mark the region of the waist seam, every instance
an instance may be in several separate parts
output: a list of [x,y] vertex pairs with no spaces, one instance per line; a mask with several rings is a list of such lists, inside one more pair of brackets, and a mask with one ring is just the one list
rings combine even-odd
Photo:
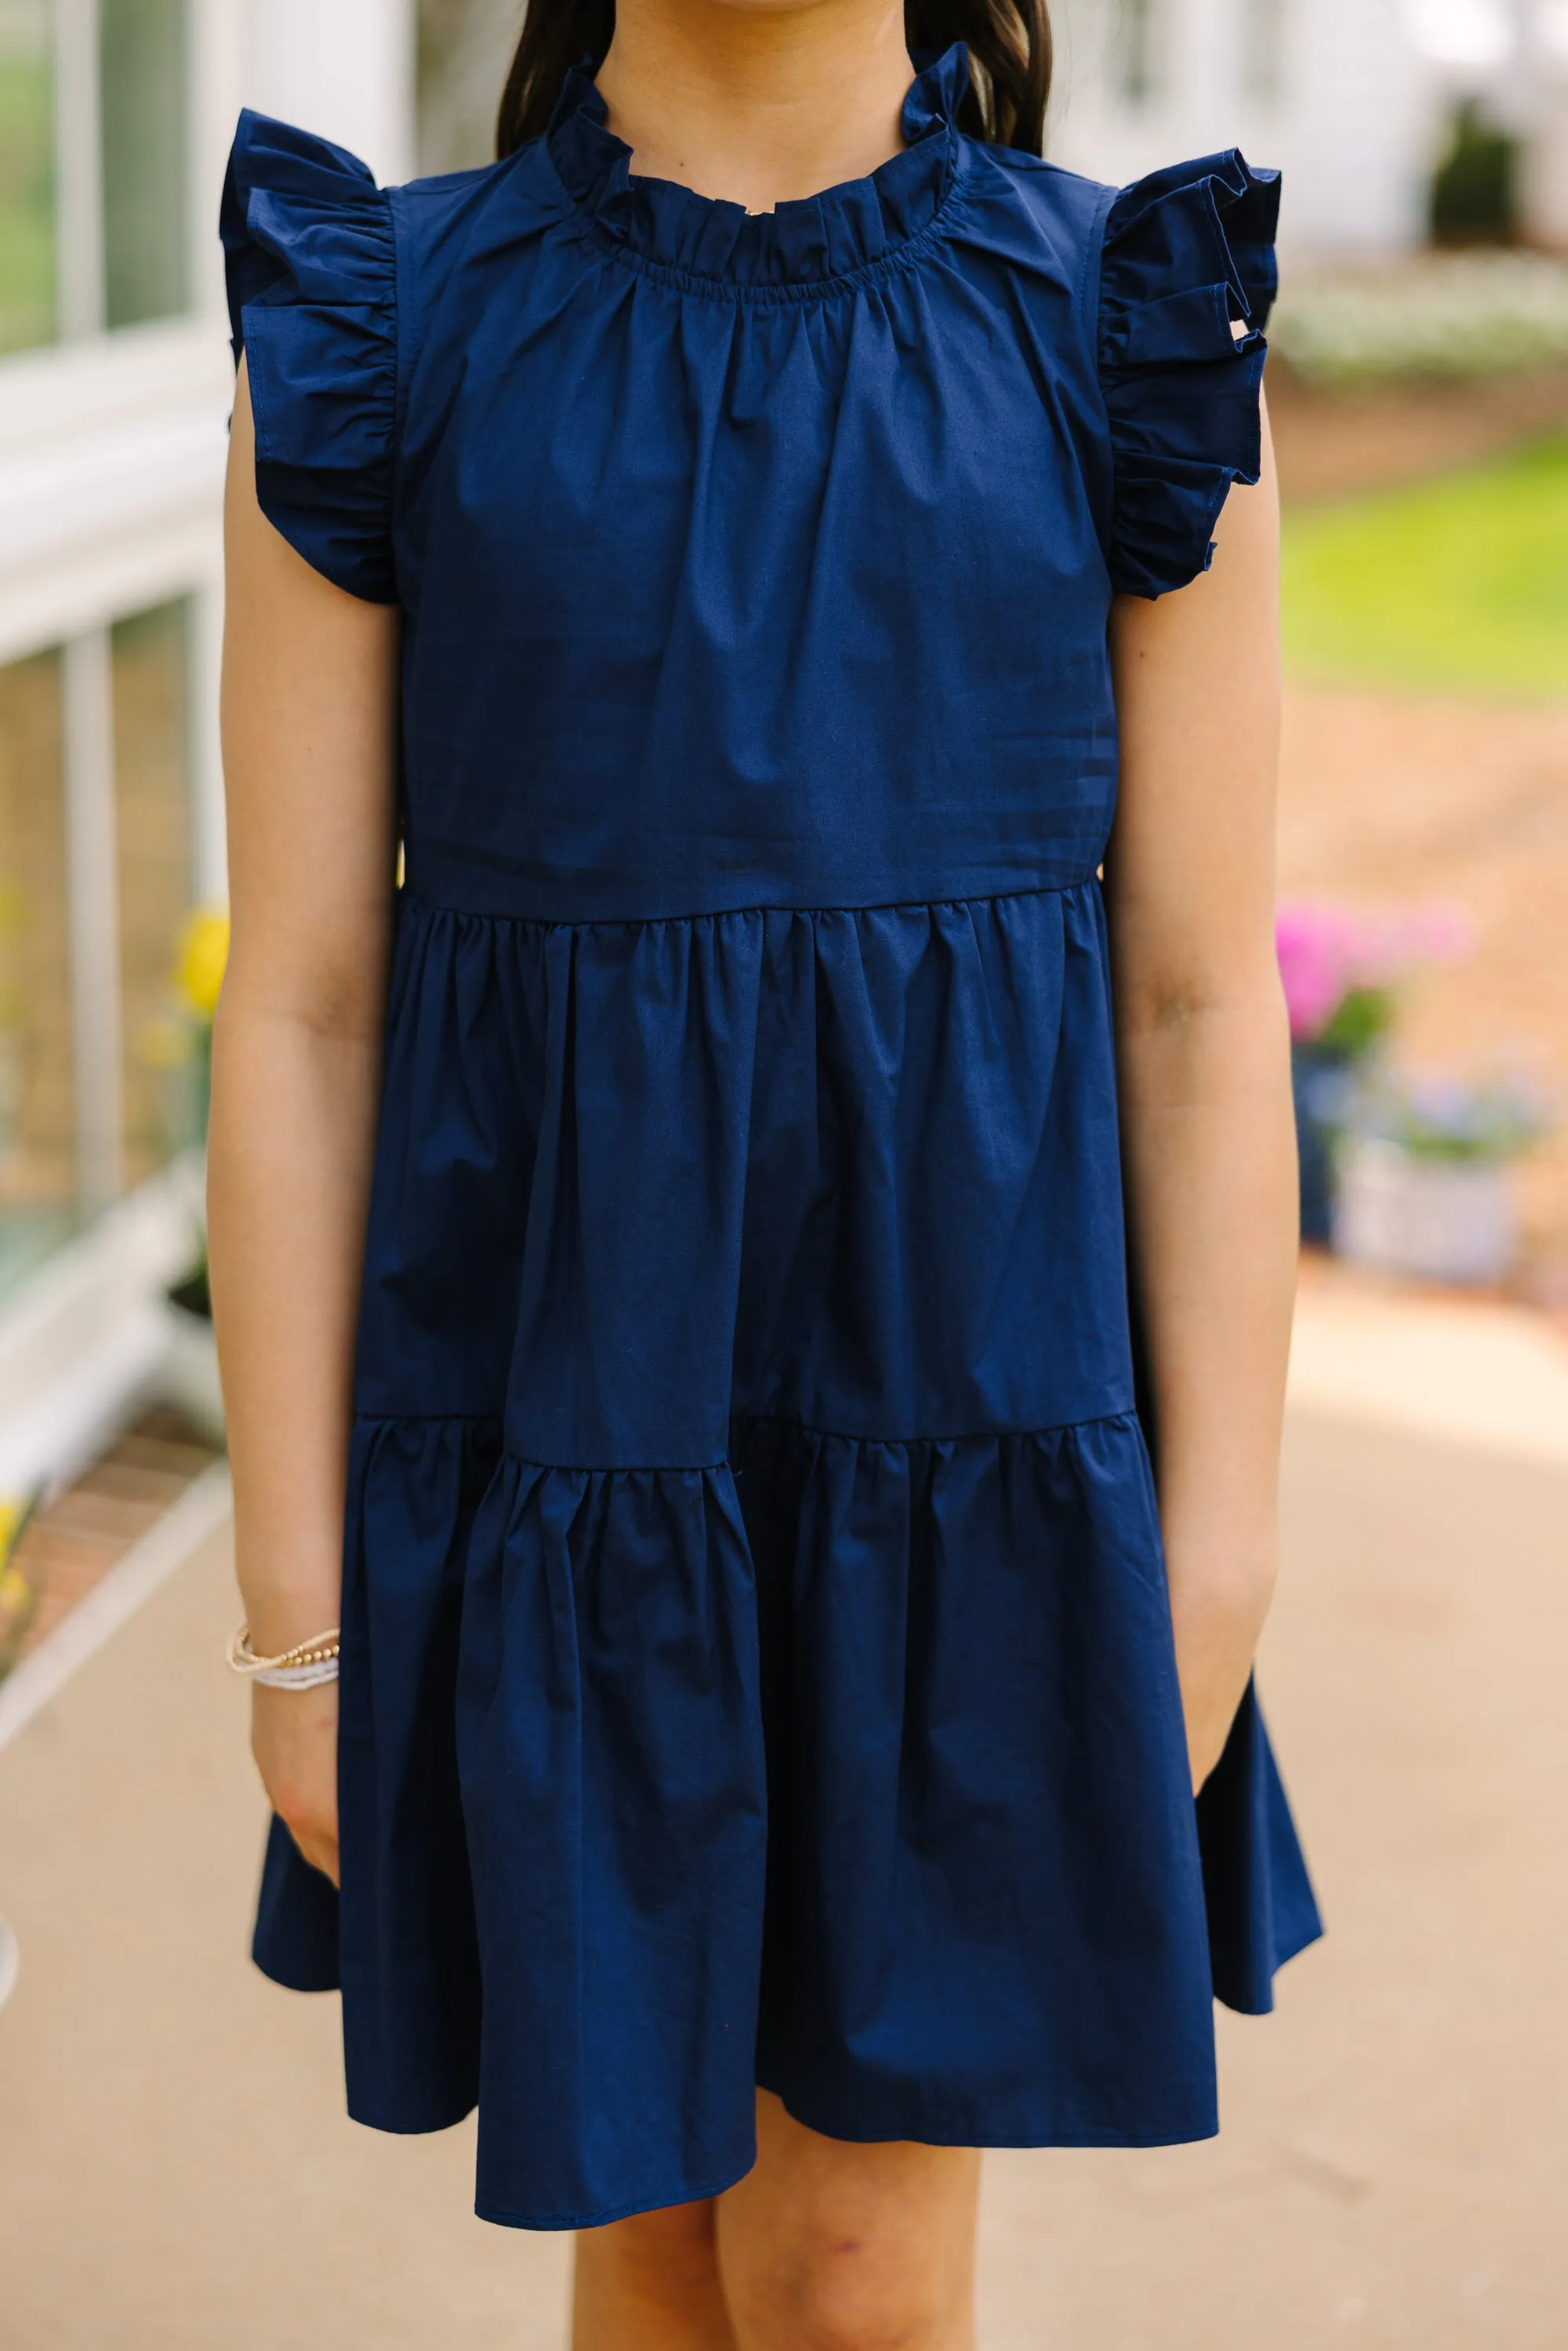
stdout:
[[404,905],[467,921],[538,930],[646,930],[668,926],[693,927],[777,914],[810,919],[886,913],[917,913],[993,905],[1013,900],[1063,897],[1093,886],[1099,879],[1093,871],[1064,883],[1030,885],[1008,890],[838,903],[800,904],[777,900],[691,913],[640,916],[538,916],[465,906],[434,896],[406,880],[395,894]]

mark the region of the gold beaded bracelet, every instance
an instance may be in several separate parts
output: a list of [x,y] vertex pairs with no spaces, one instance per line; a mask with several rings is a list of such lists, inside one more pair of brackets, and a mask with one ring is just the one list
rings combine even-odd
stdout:
[[298,1689],[319,1686],[339,1677],[340,1628],[336,1627],[274,1656],[257,1656],[251,1645],[248,1625],[242,1625],[230,1639],[226,1660],[232,1671],[265,1686]]

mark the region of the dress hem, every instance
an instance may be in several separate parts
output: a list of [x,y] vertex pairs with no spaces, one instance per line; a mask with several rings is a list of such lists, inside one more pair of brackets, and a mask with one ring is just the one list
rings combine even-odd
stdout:
[[[476,2112],[479,2102],[476,2095],[466,2095],[459,2103],[434,2111],[430,2119],[394,2119],[374,2113],[350,2098],[345,2105],[349,2119],[359,2126],[397,2137],[425,2137],[457,2127]],[[281,1979],[272,1975],[271,1981],[281,1982]]]
[[[1138,2149],[1198,2144],[1219,2136],[1218,2112],[1211,2107],[1202,2117],[1147,2126],[1097,2126],[1087,2122],[1046,2124],[982,2131],[972,2126],[873,2130],[850,2125],[808,2098],[782,2088],[759,2067],[755,2086],[778,2098],[793,2121],[818,2135],[850,2146],[907,2144],[979,2150],[1113,2148]],[[748,2175],[756,2161],[755,2153],[747,2163],[671,2193],[658,2192],[582,2215],[565,2213],[527,2214],[477,2199],[476,2217],[491,2224],[529,2231],[561,2231],[607,2225],[622,2219],[719,2195]],[[455,2127],[476,2111],[479,2100],[473,2098],[428,2121],[390,2120],[350,2103],[348,2116],[357,2126],[396,2137],[425,2137]]]
[[985,2150],[1112,2147],[1139,2148],[1195,2144],[1219,2136],[1218,2111],[1211,2106],[1201,2120],[1191,2119],[1153,2126],[1098,2126],[1085,2123],[1070,2125],[1054,2124],[979,2133],[972,2126],[947,2129],[925,2127],[904,2132],[839,2126],[810,2100],[787,2093],[764,2077],[759,2069],[757,2086],[778,2097],[791,2119],[818,2135],[851,2145],[908,2144]]
[[674,2195],[637,2199],[583,2216],[556,2213],[529,2216],[476,2199],[474,2209],[476,2218],[493,2225],[541,2232],[563,2232],[604,2226],[647,2212],[673,2209],[685,2204],[702,2201],[723,2193],[749,2174],[756,2162],[755,2151],[749,2160],[738,2169],[729,2168],[709,2183],[683,2188]]
[[[940,2133],[926,2129],[912,2135],[831,2129],[805,2112],[806,2102],[791,2098],[759,2078],[758,2086],[779,2097],[788,2115],[801,2126],[846,2145],[908,2144],[988,2151],[1096,2147],[1136,2149],[1198,2144],[1219,2136],[1217,2115],[1201,2121],[1150,2130],[1082,2127],[1016,2134]],[[476,2198],[475,2217],[489,2224],[536,2232],[568,2232],[608,2225],[645,2213],[675,2208],[722,2195],[751,2173],[756,2156],[743,2167],[724,2171],[710,2181],[624,2202],[583,2215],[558,2213],[527,2214]]]

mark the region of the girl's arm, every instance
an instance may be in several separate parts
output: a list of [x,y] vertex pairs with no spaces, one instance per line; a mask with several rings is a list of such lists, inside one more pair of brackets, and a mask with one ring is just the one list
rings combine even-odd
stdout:
[[[375,1117],[393,871],[396,611],[353,599],[313,570],[263,516],[256,502],[252,416],[243,365],[234,415],[225,507],[227,590],[222,697],[232,917],[231,950],[214,1026],[208,1196],[212,1283],[234,1479],[237,1574],[256,1649],[273,1655],[338,1624],[352,1343]],[[254,1690],[253,1747],[267,1793],[308,1861],[336,1877],[336,1687]]]
[[1118,598],[1111,629],[1122,743],[1121,798],[1106,871],[1131,1242],[1145,1322],[1158,1437],[1160,1506],[1194,1787],[1215,1767],[1246,1684],[1276,1574],[1278,1460],[1297,1252],[1297,1184],[1287,1024],[1273,940],[1279,698],[1277,492],[1266,418],[1261,483],[1233,489],[1221,516],[1212,571],[1157,601]]

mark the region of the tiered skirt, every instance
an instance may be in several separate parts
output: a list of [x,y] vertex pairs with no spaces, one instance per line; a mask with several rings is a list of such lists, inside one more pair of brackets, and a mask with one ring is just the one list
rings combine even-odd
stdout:
[[1153,1480],[1134,1394],[1103,914],[1092,878],[1065,889],[870,909],[754,908],[676,921],[557,924],[465,913],[404,893],[399,910],[382,1119],[365,1265],[346,1526],[340,1748],[341,1903],[274,1828],[255,1944],[267,1971],[304,1990],[341,1984],[350,2111],[392,2131],[438,2129],[479,2106],[479,2212],[523,2227],[578,2227],[718,2191],[750,2167],[757,2084],[830,2136],[977,2145],[1142,2144],[1201,2137],[1216,2128],[1211,1999],[1267,2008],[1273,1969],[1319,1931],[1304,1866],[1252,1696],[1197,1806],[1190,1792]]

